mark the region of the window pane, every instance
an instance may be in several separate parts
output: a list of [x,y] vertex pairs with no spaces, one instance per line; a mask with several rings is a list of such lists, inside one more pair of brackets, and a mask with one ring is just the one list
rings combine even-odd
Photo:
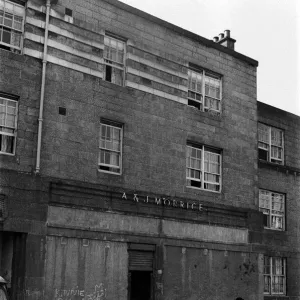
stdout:
[[270,290],[270,276],[264,276],[264,293],[268,293],[272,292]]
[[4,24],[3,23],[4,10],[3,12],[3,10],[0,10],[0,25]]
[[283,229],[283,218],[278,216],[272,216],[272,222],[271,227],[277,229]]
[[271,146],[271,158],[278,159],[278,160],[282,160],[282,148],[274,147],[276,146]]
[[105,36],[104,41],[105,45],[104,52],[104,58],[105,58],[111,61],[111,63],[116,62],[121,66],[123,63],[125,48],[125,43],[122,41],[120,41],[108,36]]
[[274,128],[271,128],[271,144],[274,145],[278,146],[282,146],[282,131],[278,129]]
[[122,86],[123,84],[123,75],[124,71],[116,68],[112,68],[111,82]]
[[16,32],[12,31],[11,34],[11,45],[15,46],[16,47],[20,47],[21,45],[21,34],[20,32]]
[[271,262],[271,258],[267,256],[264,256],[264,274],[271,274],[271,270],[270,272],[271,268],[270,269]]
[[0,134],[0,138],[1,152],[13,154],[14,150],[14,136],[11,136]]
[[188,83],[188,87],[191,91],[192,90],[196,91],[202,94],[202,83],[203,77],[202,73],[194,72],[196,71],[189,70],[188,73],[189,78]]
[[269,127],[263,124],[259,123],[258,124],[258,139],[259,141],[264,143],[269,144]]
[[209,76],[206,74],[205,79],[205,95],[211,97],[215,98],[220,99],[220,80],[215,78],[213,78]]
[[13,15],[7,12],[5,12],[4,15],[4,25],[8,27],[12,27]]
[[2,40],[3,42],[9,44],[11,43],[11,31],[4,28],[3,27],[3,31]]
[[212,98],[206,97],[205,98],[205,108],[214,110],[219,111],[220,109],[220,101]]

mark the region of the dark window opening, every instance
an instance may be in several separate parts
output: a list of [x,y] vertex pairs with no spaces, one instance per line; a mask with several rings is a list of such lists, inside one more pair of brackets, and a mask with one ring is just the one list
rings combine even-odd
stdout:
[[195,101],[188,99],[188,105],[191,106],[192,106],[200,110],[202,109],[202,106],[200,102]]
[[130,271],[129,277],[130,279],[129,285],[130,287],[129,296],[130,294],[129,300],[151,300],[151,292],[152,272],[148,271]]
[[120,173],[120,169],[118,168],[116,168],[105,166],[100,165],[99,168],[101,170],[107,171],[115,173]]
[[[11,136],[0,134],[0,150],[1,152],[13,154],[14,152],[14,143],[15,137],[13,136]],[[1,131],[1,126],[0,129]]]
[[10,51],[11,49],[12,48],[5,45],[1,45],[0,43],[0,49],[2,49]]
[[201,188],[201,182],[200,181],[190,180],[190,186],[194,187]]
[[112,67],[107,65],[106,66],[105,80],[111,82],[112,80]]
[[65,8],[65,15],[72,17],[72,15],[73,13],[71,9],[67,8]]
[[263,217],[263,223],[264,227],[268,227],[269,226],[268,222],[269,224],[268,219],[269,221],[269,215],[264,214]]
[[268,161],[268,151],[263,149],[258,149],[258,151],[259,159],[263,160]]

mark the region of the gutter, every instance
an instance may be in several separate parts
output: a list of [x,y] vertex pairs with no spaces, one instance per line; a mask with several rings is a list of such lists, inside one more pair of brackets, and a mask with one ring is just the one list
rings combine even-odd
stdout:
[[48,35],[49,21],[50,9],[51,3],[50,5],[50,0],[47,0],[46,5],[46,16],[45,29],[44,44],[44,48],[42,64],[42,77],[41,88],[40,105],[38,123],[38,132],[37,149],[36,164],[35,173],[39,175],[40,169],[41,146],[42,133],[43,117],[44,95],[45,97],[45,79],[46,75],[47,53]]

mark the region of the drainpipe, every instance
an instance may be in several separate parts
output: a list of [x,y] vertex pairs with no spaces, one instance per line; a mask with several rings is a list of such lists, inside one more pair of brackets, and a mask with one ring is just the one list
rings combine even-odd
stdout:
[[41,88],[40,105],[38,123],[38,133],[37,148],[36,167],[35,172],[37,175],[40,171],[40,167],[41,145],[42,134],[43,114],[44,98],[45,90],[45,80],[46,74],[47,54],[48,32],[49,23],[50,5],[51,7],[50,0],[47,0],[46,5],[46,16],[45,29],[44,44],[44,48],[42,64],[42,79]]

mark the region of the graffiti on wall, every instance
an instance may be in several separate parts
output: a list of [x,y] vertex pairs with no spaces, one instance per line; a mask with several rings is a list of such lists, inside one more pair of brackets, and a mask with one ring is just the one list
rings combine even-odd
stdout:
[[78,287],[71,289],[55,289],[55,300],[72,300],[81,298],[81,300],[102,300],[106,299],[106,290],[103,283],[99,283],[101,284],[95,285],[94,289],[89,291],[90,290],[79,289]]

